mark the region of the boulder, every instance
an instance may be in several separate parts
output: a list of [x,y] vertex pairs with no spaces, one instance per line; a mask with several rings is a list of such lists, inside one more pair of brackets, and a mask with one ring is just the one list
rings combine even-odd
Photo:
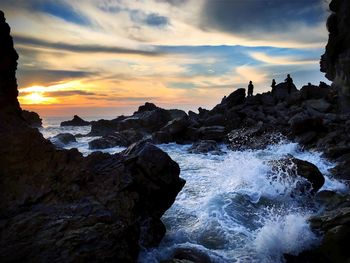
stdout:
[[22,116],[24,119],[31,127],[36,128],[42,127],[42,120],[39,115],[36,112],[24,110],[22,112]]
[[246,97],[245,90],[246,89],[240,88],[239,88],[228,96],[222,99],[222,102],[214,107],[211,111],[213,114],[216,113],[222,113],[226,110],[243,103],[245,100],[245,95]]
[[59,146],[63,146],[68,144],[77,142],[75,136],[69,133],[61,133],[51,138],[51,140],[55,145]]
[[179,248],[175,250],[173,257],[174,259],[185,260],[189,261],[190,262],[207,263],[211,263],[212,261],[208,255],[201,251],[197,249],[193,248]]
[[323,185],[325,181],[324,177],[317,167],[312,163],[289,156],[289,157],[283,159],[270,161],[269,163],[272,167],[272,172],[277,173],[283,172],[287,175],[293,177],[299,176],[307,180],[304,182],[299,182],[294,190],[293,188],[293,193],[302,193],[300,194],[308,193],[315,194]]
[[120,120],[106,120],[102,119],[100,120],[91,122],[91,130],[88,136],[104,136],[112,133],[118,131],[119,126],[118,125]]
[[73,119],[68,121],[65,121],[61,122],[60,126],[89,126],[90,124],[90,122],[84,120],[78,116],[76,115],[74,115]]
[[152,133],[152,141],[156,144],[160,144],[172,142],[174,141],[174,139],[171,135],[170,133],[163,131],[160,131]]
[[200,141],[193,143],[189,149],[188,150],[189,153],[201,154],[204,153],[209,153],[218,155],[223,154],[223,153],[218,145],[216,141],[212,140],[200,140]]

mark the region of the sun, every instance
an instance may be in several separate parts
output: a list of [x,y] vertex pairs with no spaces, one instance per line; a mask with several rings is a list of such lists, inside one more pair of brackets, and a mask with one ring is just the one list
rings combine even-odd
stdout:
[[21,104],[29,105],[46,104],[51,104],[53,103],[55,99],[53,98],[48,97],[44,97],[42,93],[40,92],[33,92],[19,97],[19,100]]

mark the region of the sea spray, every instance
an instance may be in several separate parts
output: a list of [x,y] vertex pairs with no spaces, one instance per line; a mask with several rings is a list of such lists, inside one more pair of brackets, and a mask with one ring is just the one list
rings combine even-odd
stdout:
[[[300,148],[298,144],[280,140],[278,144],[268,145],[265,149],[232,151],[221,145],[224,155],[200,154],[191,154],[187,152],[190,145],[166,144],[159,146],[178,162],[181,168],[181,176],[188,181],[173,205],[164,215],[162,219],[166,226],[167,232],[159,247],[148,250],[143,250],[139,257],[139,263],[154,263],[171,258],[174,252],[180,248],[190,248],[209,255],[213,262],[282,262],[284,253],[295,254],[318,243],[318,237],[311,230],[307,220],[309,216],[315,213],[316,209],[308,199],[293,197],[292,191],[300,178],[293,178],[288,176],[284,169],[273,170],[270,162],[284,158],[289,155],[315,164],[325,176],[326,181],[321,190],[345,191],[346,187],[343,183],[332,178],[328,170],[335,165],[322,158],[321,153],[306,151]],[[53,122],[45,124],[41,131],[47,139],[59,133],[69,132],[73,134],[85,134],[89,132],[89,127],[61,127]],[[76,143],[69,144],[64,148],[76,148],[85,155],[89,155],[92,151],[88,149],[88,142],[97,137],[79,137]],[[113,153],[123,151],[123,146],[103,150],[104,152]]]

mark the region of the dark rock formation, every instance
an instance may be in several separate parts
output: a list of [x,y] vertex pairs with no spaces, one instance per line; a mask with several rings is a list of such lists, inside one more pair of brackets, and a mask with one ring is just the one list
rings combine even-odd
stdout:
[[71,143],[77,142],[75,136],[69,133],[61,133],[55,136],[50,139],[55,145],[59,146],[63,146],[68,144]]
[[120,154],[111,155],[98,152],[92,154],[85,158],[76,149],[68,150],[58,150],[35,129],[29,127],[22,117],[17,98],[17,87],[15,75],[17,55],[13,48],[9,27],[5,22],[2,11],[0,14],[0,171],[0,262],[136,262],[140,246],[149,247],[159,243],[165,232],[165,228],[160,220],[161,216],[171,205],[184,184],[183,180],[179,178],[179,166],[165,153],[150,143],[141,142],[132,146]]
[[24,119],[31,127],[36,128],[42,127],[42,120],[39,115],[35,112],[24,110],[22,112],[22,116]]
[[84,120],[78,116],[76,115],[74,115],[73,119],[68,121],[65,121],[61,122],[60,126],[89,126],[90,124],[90,122]]
[[220,148],[216,141],[212,140],[200,140],[200,141],[193,143],[191,146],[188,150],[189,153],[193,153],[197,154],[204,153],[209,153],[218,155],[223,154],[223,153]]
[[332,13],[328,18],[327,25],[329,33],[329,37],[325,52],[325,53],[321,58],[321,71],[325,73],[327,78],[333,82],[333,86],[337,89],[338,93],[339,105],[341,111],[346,112],[350,112],[350,37],[350,31],[349,26],[350,22],[350,3],[346,0],[332,0],[329,6]]

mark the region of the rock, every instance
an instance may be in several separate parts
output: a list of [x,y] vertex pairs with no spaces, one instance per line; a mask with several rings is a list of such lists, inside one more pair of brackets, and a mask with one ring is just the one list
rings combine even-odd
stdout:
[[289,120],[290,128],[292,133],[297,135],[305,132],[314,131],[318,132],[324,130],[323,119],[321,118],[315,117],[311,117],[307,115],[304,113],[299,113],[294,116]]
[[185,132],[185,131],[190,124],[189,118],[187,116],[183,117],[176,118],[168,122],[161,130],[162,131],[169,134],[174,137],[178,136],[182,136],[180,134]]
[[118,131],[118,124],[120,120],[106,120],[102,119],[100,120],[91,122],[91,130],[88,136],[105,136],[114,132]]
[[350,14],[349,16],[350,4],[348,0],[333,0],[329,6],[332,13],[327,20],[327,26],[329,33],[329,37],[325,52],[325,53],[321,58],[320,66],[322,72],[326,73],[326,77],[330,80],[333,81],[332,86],[336,89],[338,94],[337,98],[338,98],[339,109],[344,112],[350,112],[350,78],[348,77],[350,74],[350,37],[349,22]]
[[29,125],[30,126],[34,128],[42,127],[42,120],[39,115],[36,112],[24,110],[22,112],[22,116]]
[[171,110],[166,110],[169,112],[170,116],[171,119],[182,118],[186,118],[187,116],[186,112],[182,110],[174,109],[169,109]]
[[228,96],[227,97],[222,99],[222,102],[214,107],[211,112],[214,113],[221,113],[237,105],[242,104],[245,100],[245,95],[246,97],[245,90],[246,89],[240,88],[233,92]]
[[191,147],[188,150],[189,153],[201,154],[204,153],[209,153],[218,155],[223,154],[216,141],[212,140],[201,140],[198,142],[193,143]]
[[152,141],[157,144],[160,144],[172,142],[174,141],[174,139],[171,135],[170,133],[162,131],[157,131],[159,132],[154,132],[152,135]]
[[138,109],[134,114],[138,113],[142,113],[148,111],[152,111],[158,109],[158,108],[155,104],[147,102],[143,105],[141,107],[140,105]]
[[322,174],[317,167],[313,164],[306,161],[302,160],[290,156],[283,159],[270,161],[269,163],[272,167],[272,171],[275,173],[280,173],[281,171],[285,174],[292,177],[300,176],[307,180],[305,183],[299,182],[296,189],[294,189],[294,193],[300,193],[302,194],[310,192],[310,193],[315,194],[324,184],[325,180]]
[[127,138],[120,133],[119,132],[115,132],[115,133],[110,134],[102,137],[102,138],[95,139],[89,142],[89,149],[102,149],[111,148],[119,146],[127,147],[130,143]]
[[136,262],[140,248],[157,245],[164,234],[164,227],[160,219],[165,211],[171,206],[185,182],[179,178],[179,166],[165,153],[153,145],[146,142],[137,143],[122,153],[113,155],[97,152],[85,157],[75,149],[67,150],[57,150],[51,142],[44,139],[37,129],[30,128],[22,117],[17,98],[17,87],[15,75],[17,57],[9,33],[9,28],[0,11],[0,102],[0,214],[1,218],[0,255],[0,262]]
[[207,140],[224,141],[226,138],[226,131],[225,127],[221,126],[208,126],[206,127],[202,127],[197,130],[197,132],[201,139]]
[[226,125],[226,121],[225,117],[221,114],[216,114],[214,115],[209,117],[202,121],[204,126],[216,126],[214,125],[224,126]]
[[241,128],[232,130],[228,135],[229,140],[231,149],[237,150],[246,148],[253,149],[261,149],[266,147],[271,144],[278,143],[284,137],[275,132],[273,126],[267,125],[261,121],[254,125],[255,126]]
[[327,102],[323,99],[311,99],[313,100],[308,100],[304,102],[307,107],[310,107],[320,112],[328,112],[331,107],[331,104]]
[[73,119],[69,121],[65,121],[61,122],[60,126],[89,126],[90,124],[90,122],[84,120],[78,116],[76,115],[74,115]]
[[61,133],[57,135],[51,138],[51,139],[53,142],[55,144],[59,146],[66,145],[72,143],[77,142],[75,136],[69,133]]
[[280,102],[285,100],[293,93],[297,91],[297,89],[293,83],[291,90],[291,94],[288,94],[287,82],[283,82],[276,85],[275,90],[272,94],[275,100]]
[[325,99],[329,97],[331,92],[332,92],[331,87],[326,85],[327,86],[322,86],[306,85],[301,88],[300,93],[303,100],[310,100]]

